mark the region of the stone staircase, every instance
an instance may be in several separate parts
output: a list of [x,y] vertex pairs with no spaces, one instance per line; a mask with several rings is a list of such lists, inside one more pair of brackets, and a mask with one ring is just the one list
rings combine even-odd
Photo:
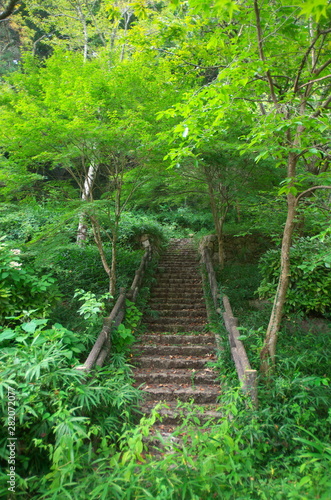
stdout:
[[142,411],[147,414],[158,402],[164,402],[167,406],[160,411],[163,418],[161,426],[155,428],[163,437],[191,413],[203,420],[221,417],[217,400],[220,393],[220,385],[215,371],[208,365],[216,359],[216,342],[214,334],[209,333],[207,314],[202,285],[202,278],[199,268],[197,252],[194,248],[190,239],[172,239],[160,262],[149,304],[149,312],[143,319],[143,324],[147,326],[147,332],[139,337],[138,343],[134,345],[132,361],[135,367],[134,374],[136,385],[142,388],[145,394],[145,401]]

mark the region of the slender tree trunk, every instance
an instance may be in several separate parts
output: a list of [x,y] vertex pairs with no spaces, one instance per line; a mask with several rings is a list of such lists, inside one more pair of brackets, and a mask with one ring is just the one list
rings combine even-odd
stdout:
[[103,267],[109,278],[109,293],[113,298],[115,291],[115,285],[112,278],[112,268],[109,266],[105,252],[102,240],[101,235],[100,225],[96,217],[92,216],[90,218],[95,242],[97,246],[102,263]]
[[[85,179],[81,197],[83,201],[92,200],[92,192],[95,179],[98,168],[93,162],[91,162]],[[87,229],[85,213],[81,212],[79,219],[79,223],[77,231],[77,236],[76,241],[78,245],[82,245],[85,240],[86,242],[87,236]]]
[[[129,26],[132,15],[132,12],[130,8],[130,7],[123,12],[124,26],[124,32],[126,36]],[[120,61],[122,62],[123,61],[125,57],[126,43],[123,43],[121,51]]]
[[[283,310],[289,283],[290,269],[290,250],[292,241],[292,237],[294,229],[294,222],[296,214],[297,200],[294,194],[289,193],[287,196],[287,206],[288,208],[286,221],[283,234],[281,251],[280,274],[277,290],[274,300],[273,306],[265,338],[263,347],[260,354],[261,364],[260,369],[263,374],[267,374],[268,370],[275,365],[276,345],[281,322],[283,314]],[[288,169],[289,177],[294,178],[296,167],[296,159],[295,154],[290,153],[288,163]]]
[[122,178],[123,173],[122,170],[119,173],[117,170],[117,186],[115,196],[115,216],[114,227],[112,233],[112,252],[111,273],[110,277],[111,277],[112,290],[111,294],[113,295],[115,294],[117,277],[116,278],[117,262],[117,250],[118,232],[122,209],[121,204],[121,200]]
[[110,278],[110,287],[109,291],[112,296],[116,295],[115,294],[116,288],[116,283],[117,279],[116,275],[117,263],[117,249],[118,231],[118,227],[113,231],[112,240],[112,257],[111,261]]
[[86,62],[88,54],[88,34],[86,16],[85,16],[81,7],[80,3],[79,2],[76,6],[77,13],[80,21],[82,25],[84,43],[83,46],[83,52],[84,62]]
[[224,221],[225,223],[226,214],[219,218],[218,217],[217,228],[218,248],[218,253],[220,268],[223,269],[225,264],[225,250],[224,246],[223,229]]
[[217,236],[218,244],[218,252],[219,264],[222,270],[224,267],[225,257],[223,235],[223,226],[225,218],[226,212],[224,216],[220,216],[213,188],[212,180],[205,172],[208,188],[210,205],[213,218],[215,230]]
[[107,274],[109,278],[109,292],[112,297],[114,297],[116,292],[116,286],[117,278],[116,274],[117,266],[117,253],[118,231],[121,214],[120,197],[121,195],[120,188],[116,190],[115,207],[115,218],[114,225],[112,229],[112,252],[111,263],[109,266],[107,259],[104,248],[103,241],[102,243],[100,224],[95,216],[90,216],[93,232],[95,242],[97,246],[104,269]]

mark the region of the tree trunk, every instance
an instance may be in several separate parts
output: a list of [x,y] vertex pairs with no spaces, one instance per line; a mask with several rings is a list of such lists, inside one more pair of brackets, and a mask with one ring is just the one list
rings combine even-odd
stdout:
[[223,226],[226,214],[220,217],[219,212],[216,201],[212,183],[207,174],[206,176],[208,186],[209,198],[214,224],[218,242],[218,250],[219,264],[222,270],[224,267],[225,257],[223,235]]
[[[297,200],[294,194],[288,192],[287,199],[287,217],[284,229],[282,241],[280,265],[280,275],[276,293],[263,347],[260,354],[261,363],[260,370],[264,375],[275,365],[276,345],[280,326],[283,314],[283,309],[289,282],[290,270],[290,251],[294,226],[294,222],[296,214]],[[296,165],[296,158],[294,154],[290,154],[288,162],[288,169],[289,177],[294,178]]]
[[83,12],[80,4],[78,3],[76,6],[76,10],[80,21],[82,26],[83,36],[84,41],[83,46],[83,54],[84,62],[88,61],[87,60],[88,52],[88,34],[86,17]]
[[[92,162],[89,167],[88,172],[85,179],[81,197],[83,201],[87,201],[92,199],[92,192],[93,186],[98,168]],[[87,236],[87,228],[85,216],[85,212],[81,212],[79,219],[79,223],[77,231],[77,236],[76,241],[78,245],[82,245],[85,240],[86,242]]]
[[103,267],[109,278],[109,292],[112,297],[114,297],[115,289],[115,285],[112,278],[112,267],[109,267],[102,240],[101,235],[100,224],[95,216],[90,216],[93,232],[95,242],[97,246],[102,263]]
[[118,237],[117,232],[117,227],[113,233],[112,240],[112,256],[110,274],[110,281],[109,292],[111,296],[115,296],[116,286],[116,278],[117,256],[117,241]]
[[112,259],[111,263],[110,286],[110,293],[114,296],[116,288],[116,279],[117,257],[117,249],[118,231],[121,215],[121,209],[122,211],[121,202],[122,176],[122,170],[117,177],[117,186],[115,196],[115,216],[114,227],[112,231]]
[[225,219],[225,215],[218,219],[217,228],[218,248],[218,253],[220,268],[222,269],[224,268],[225,260],[224,237],[223,239],[223,227]]

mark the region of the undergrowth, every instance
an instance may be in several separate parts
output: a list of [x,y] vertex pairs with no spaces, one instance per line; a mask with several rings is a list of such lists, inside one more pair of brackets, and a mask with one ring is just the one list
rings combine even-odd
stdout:
[[[253,408],[240,390],[230,353],[227,335],[224,328],[216,327],[223,340],[223,349],[217,362],[222,388],[219,400],[222,416],[217,422],[202,422],[196,414],[187,418],[176,430],[172,439],[161,443],[158,456],[151,455],[146,444],[154,423],[162,419],[157,408],[150,417],[139,418],[137,407],[141,393],[131,385],[130,370],[120,345],[107,368],[87,376],[72,368],[85,356],[89,343],[89,334],[83,337],[57,323],[43,319],[33,320],[4,330],[0,337],[3,367],[0,388],[2,392],[2,414],[6,415],[7,389],[12,386],[17,394],[18,462],[16,492],[11,498],[29,500],[52,500],[65,498],[69,500],[155,500],[199,500],[203,499],[246,500],[329,500],[331,496],[330,468],[331,464],[331,367],[329,361],[331,353],[330,323],[324,322],[321,329],[293,315],[285,317],[278,343],[277,371],[267,385],[259,381],[259,407]],[[269,303],[256,305],[255,291],[260,281],[256,263],[237,264],[234,260],[220,275],[221,290],[228,295],[235,314],[239,319],[242,339],[253,367],[259,368],[259,355],[270,310]],[[58,248],[59,255],[66,250],[74,259],[51,260],[54,266],[68,271],[63,286],[73,295],[72,289],[92,272],[96,253],[88,248],[84,248],[86,276],[80,261],[81,249]],[[153,276],[149,271],[137,309],[132,309],[131,323],[123,326],[132,333],[139,329],[140,311],[146,303]],[[123,267],[136,269],[137,252],[128,260],[123,247]],[[8,493],[6,468],[0,476],[0,497]],[[2,433],[1,461],[7,463],[6,435]],[[216,318],[211,316],[211,325],[215,329]],[[90,263],[92,269],[86,269],[86,262]]]

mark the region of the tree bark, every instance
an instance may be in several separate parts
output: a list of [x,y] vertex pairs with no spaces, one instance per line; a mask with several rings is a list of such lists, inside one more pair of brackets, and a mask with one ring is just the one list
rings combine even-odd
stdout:
[[[95,179],[98,168],[93,162],[91,162],[83,186],[81,198],[84,201],[92,200],[92,192]],[[79,225],[78,225],[76,241],[78,245],[82,245],[85,240],[86,242],[87,236],[87,229],[85,213],[81,212],[79,219]]]
[[225,212],[221,216],[217,201],[215,196],[214,189],[213,179],[209,175],[205,168],[205,175],[208,187],[210,205],[214,223],[216,233],[218,242],[218,255],[220,268],[222,269],[224,268],[225,258],[224,244],[223,235],[223,226],[228,208],[224,207]]
[[118,228],[118,224],[116,229],[113,233],[112,242],[112,258],[111,263],[110,278],[110,282],[109,293],[113,296],[114,296],[116,289],[116,279],[117,257],[117,252]]
[[77,13],[82,26],[84,43],[83,46],[83,54],[84,62],[88,61],[87,60],[88,54],[88,34],[86,17],[83,12],[81,8],[81,5],[78,3],[76,7]]
[[110,280],[111,284],[110,291],[111,295],[115,295],[116,283],[117,279],[116,275],[117,263],[117,250],[118,232],[122,209],[121,202],[122,186],[124,169],[124,165],[120,161],[120,165],[116,164],[115,171],[116,186],[115,199],[115,215],[114,226],[112,230],[112,254],[111,269]]
[[115,284],[112,278],[112,267],[109,267],[102,240],[101,235],[100,225],[98,221],[95,216],[90,216],[93,232],[95,242],[97,246],[102,263],[103,267],[109,278],[109,294],[114,298],[115,288]]

